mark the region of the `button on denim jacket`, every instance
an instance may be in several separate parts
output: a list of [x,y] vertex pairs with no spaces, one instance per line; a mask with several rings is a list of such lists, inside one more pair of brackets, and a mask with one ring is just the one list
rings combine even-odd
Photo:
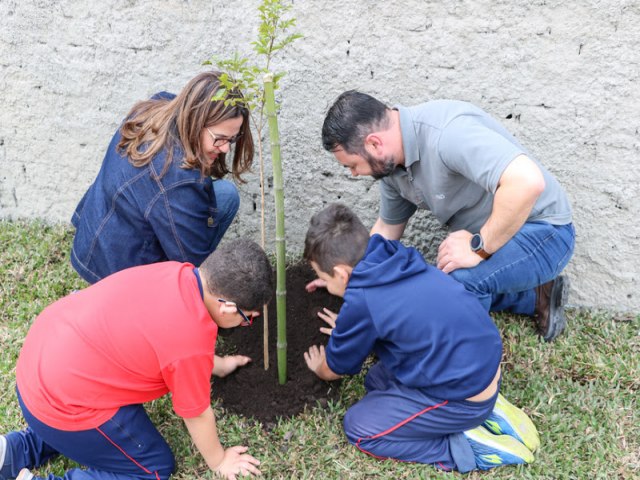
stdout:
[[129,267],[169,260],[192,263],[197,266],[215,249],[217,239],[216,200],[212,177],[201,175],[200,170],[181,168],[183,153],[180,146],[174,148],[172,163],[163,176],[159,178],[165,163],[167,151],[162,149],[146,166],[134,167],[127,157],[119,154],[116,148],[121,137],[119,128],[111,142],[97,177],[78,205],[72,217],[72,222],[76,229],[71,255],[71,263],[81,276],[90,283],[94,283],[110,274]]

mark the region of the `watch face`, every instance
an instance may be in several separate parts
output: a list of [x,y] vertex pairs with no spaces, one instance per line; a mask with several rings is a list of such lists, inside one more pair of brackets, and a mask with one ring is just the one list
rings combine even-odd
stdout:
[[474,234],[471,239],[470,245],[471,245],[471,250],[476,251],[483,247],[482,246],[482,239],[480,235],[481,234]]

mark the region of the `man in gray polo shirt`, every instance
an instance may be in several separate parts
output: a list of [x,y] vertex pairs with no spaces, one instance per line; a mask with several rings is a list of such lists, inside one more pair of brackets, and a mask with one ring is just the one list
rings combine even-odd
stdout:
[[[369,175],[381,180],[379,217],[371,231],[390,239],[400,240],[409,219],[418,208],[428,209],[450,232],[439,248],[436,266],[465,285],[489,311],[504,311],[533,316],[539,333],[549,342],[565,328],[564,304],[568,287],[567,280],[559,275],[573,254],[575,236],[569,203],[565,193],[555,178],[500,124],[482,110],[466,102],[443,100],[432,101],[408,108],[401,106],[390,108],[368,95],[353,90],[342,94],[327,112],[322,131],[323,144],[352,175]],[[311,291],[322,283],[316,280],[306,287]]]

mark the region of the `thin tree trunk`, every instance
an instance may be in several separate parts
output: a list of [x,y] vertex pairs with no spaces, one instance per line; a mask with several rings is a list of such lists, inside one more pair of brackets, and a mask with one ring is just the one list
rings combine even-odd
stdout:
[[279,383],[285,385],[287,374],[287,348],[286,325],[286,260],[284,214],[284,194],[282,168],[280,152],[280,140],[277,120],[273,81],[273,74],[267,72],[264,77],[265,106],[269,132],[273,171],[276,224],[276,237],[275,241],[276,251],[276,295],[277,317],[277,356]]

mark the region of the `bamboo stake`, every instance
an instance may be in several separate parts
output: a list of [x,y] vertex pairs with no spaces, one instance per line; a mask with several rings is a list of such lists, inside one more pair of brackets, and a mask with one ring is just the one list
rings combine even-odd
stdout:
[[[262,137],[262,121],[259,129],[258,127],[258,143],[259,163],[260,169],[259,173],[260,183],[261,211],[261,245],[264,251],[266,244],[265,208],[264,168]],[[266,304],[263,308],[263,356],[264,370],[268,370],[270,365],[269,352],[269,324],[268,307]]]

